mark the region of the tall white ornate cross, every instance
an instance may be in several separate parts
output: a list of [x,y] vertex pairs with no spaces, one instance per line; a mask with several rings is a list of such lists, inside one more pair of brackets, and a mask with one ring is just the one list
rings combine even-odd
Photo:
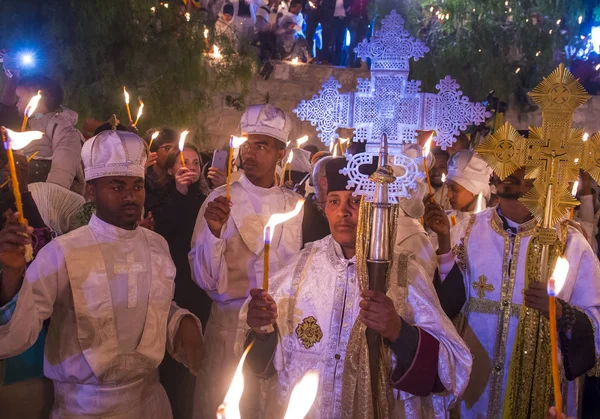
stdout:
[[135,261],[134,253],[129,253],[126,257],[126,262],[122,263],[116,262],[114,265],[114,275],[128,275],[128,291],[127,308],[133,308],[137,306],[137,274],[146,272],[145,266],[141,263]]
[[374,184],[358,170],[361,165],[371,163],[378,152],[382,135],[387,134],[389,156],[393,165],[401,168],[401,174],[389,188],[389,196],[392,201],[409,195],[411,190],[415,188],[417,179],[422,176],[418,168],[419,159],[410,158],[402,153],[403,145],[416,142],[417,130],[435,130],[435,143],[444,149],[451,146],[459,133],[469,125],[484,122],[486,116],[485,107],[479,103],[472,103],[462,94],[456,81],[448,76],[437,85],[438,94],[421,93],[420,88],[421,81],[409,80],[409,58],[420,59],[430,50],[421,42],[411,37],[404,27],[404,20],[393,10],[382,22],[382,27],[371,40],[364,40],[355,50],[363,61],[371,58],[371,79],[359,79],[356,92],[340,93],[341,84],[331,77],[325,81],[318,95],[313,96],[312,100],[302,101],[294,111],[301,120],[308,120],[319,132],[318,136],[327,146],[338,138],[338,128],[355,128],[354,141],[366,143],[366,152],[354,155],[350,159],[346,172],[350,177],[350,187],[355,186],[357,194],[372,198]]

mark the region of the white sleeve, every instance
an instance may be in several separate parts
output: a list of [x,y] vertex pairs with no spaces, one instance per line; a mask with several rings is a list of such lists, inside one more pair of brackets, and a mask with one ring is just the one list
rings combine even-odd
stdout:
[[212,291],[221,294],[226,293],[228,282],[227,274],[228,270],[224,255],[226,248],[226,233],[229,223],[233,222],[230,217],[221,232],[221,238],[215,237],[209,229],[204,216],[207,204],[220,195],[213,192],[203,204],[198,214],[192,240],[189,258],[190,265],[193,278],[200,287],[206,291]]
[[56,242],[51,242],[41,250],[27,270],[20,290],[17,297],[16,307],[9,322],[0,327],[0,359],[8,358],[19,354],[31,347],[36,341],[44,321],[52,315],[53,307],[59,293],[59,279],[61,275],[67,276],[65,261],[61,248]]

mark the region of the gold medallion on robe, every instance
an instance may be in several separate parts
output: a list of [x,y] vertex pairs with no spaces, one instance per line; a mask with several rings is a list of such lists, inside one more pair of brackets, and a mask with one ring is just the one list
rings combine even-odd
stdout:
[[317,343],[320,342],[323,336],[323,333],[315,318],[313,316],[309,316],[303,320],[297,327],[295,331],[298,338],[306,349],[310,349],[312,347]]

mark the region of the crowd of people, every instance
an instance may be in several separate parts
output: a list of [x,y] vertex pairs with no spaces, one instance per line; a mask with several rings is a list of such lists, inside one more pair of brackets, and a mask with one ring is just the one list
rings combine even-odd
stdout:
[[[340,172],[348,161],[311,145],[290,148],[291,116],[271,105],[250,105],[240,120],[240,133],[247,138],[231,161],[234,171],[229,188],[226,184],[228,162],[188,142],[179,150],[179,137],[172,128],[153,129],[142,135],[131,126],[120,125],[116,117],[99,126],[88,140],[76,129],[77,114],[64,106],[60,86],[45,77],[20,78],[13,74],[0,97],[0,126],[20,127],[25,105],[40,90],[42,101],[25,128],[43,132],[42,138],[15,154],[26,225],[18,221],[11,181],[0,192],[2,220],[0,235],[0,357],[3,361],[5,385],[42,376],[53,382],[52,417],[170,418],[212,418],[224,399],[243,350],[252,343],[240,409],[244,418],[282,418],[292,390],[308,370],[319,370],[320,383],[311,418],[355,417],[361,409],[373,409],[364,330],[371,329],[383,336],[387,374],[381,374],[377,407],[384,417],[448,417],[452,408],[459,417],[499,417],[500,412],[514,412],[513,417],[557,417],[546,387],[527,382],[527,392],[512,377],[536,377],[537,360],[512,351],[519,341],[519,319],[533,314],[537,323],[550,312],[545,284],[528,283],[528,247],[537,223],[519,198],[533,186],[521,169],[500,182],[463,134],[451,150],[433,149],[428,158],[430,188],[424,176],[410,197],[399,200],[388,293],[365,289],[357,235],[361,201],[348,186],[348,177]],[[569,416],[580,413],[581,388],[590,394],[583,407],[597,416],[596,378],[588,378],[585,388],[578,385],[595,366],[600,342],[600,264],[598,260],[598,186],[584,173],[576,195],[581,203],[573,217],[556,225],[571,267],[559,296],[558,325]],[[289,213],[304,199],[301,213],[271,230],[269,266],[265,266],[264,229],[272,214]],[[9,410],[16,411],[37,395],[12,393]],[[535,394],[541,397],[518,403],[509,394]],[[420,146],[409,145],[405,154],[421,157]],[[0,154],[3,178],[8,180],[6,155]],[[348,147],[347,155],[365,150],[359,142]],[[25,261],[25,247],[33,246],[34,261]],[[284,168],[291,152],[295,158]]]
[[215,21],[215,41],[219,48],[239,53],[245,44],[249,44],[257,49],[260,60],[265,62],[271,59],[286,60],[297,60],[298,62],[328,64],[339,66],[360,66],[360,62],[353,50],[367,35],[370,25],[368,14],[369,0],[292,0],[285,2],[274,0],[223,0],[217,1],[209,0],[206,4],[195,2],[186,3],[182,6],[181,13],[204,13],[207,21]]

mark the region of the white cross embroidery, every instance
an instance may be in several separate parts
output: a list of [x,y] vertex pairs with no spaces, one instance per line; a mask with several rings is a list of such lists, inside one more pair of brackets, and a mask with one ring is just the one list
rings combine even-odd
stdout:
[[137,306],[137,274],[140,273],[147,272],[143,264],[135,261],[134,254],[131,253],[127,255],[125,263],[115,263],[114,270],[115,275],[126,274],[128,275],[128,289],[127,308],[133,308]]

